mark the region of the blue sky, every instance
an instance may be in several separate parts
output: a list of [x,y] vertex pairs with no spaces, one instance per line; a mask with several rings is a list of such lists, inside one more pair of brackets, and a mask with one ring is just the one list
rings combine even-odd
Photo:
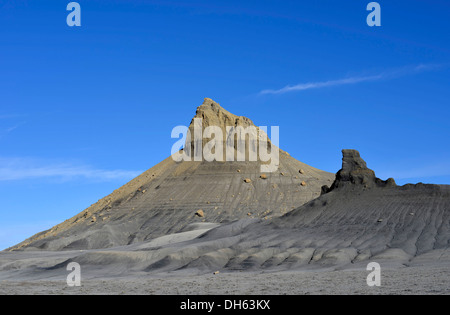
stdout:
[[126,1],[78,1],[81,7],[81,27],[69,27],[66,23],[68,1],[24,0],[0,0],[0,195],[2,199],[0,214],[0,250],[76,214],[168,156],[175,140],[170,138],[172,127],[188,124],[205,96],[214,99],[232,113],[249,117],[259,126],[280,126],[280,146],[296,158],[315,167],[332,172],[338,171],[341,165],[341,148],[357,149],[380,178],[394,177],[399,184],[422,182],[450,184],[450,108],[450,5],[448,1],[380,1],[382,27],[369,27],[366,23],[368,0],[341,1],[333,0],[311,1],[212,1]]

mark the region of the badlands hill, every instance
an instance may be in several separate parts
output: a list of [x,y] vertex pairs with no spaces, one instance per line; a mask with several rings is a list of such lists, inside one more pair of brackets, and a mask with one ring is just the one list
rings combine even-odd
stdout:
[[[33,236],[8,250],[44,250],[48,251],[98,249],[134,244],[149,241],[158,237],[191,229],[193,224],[200,223],[221,224],[244,218],[267,219],[280,216],[319,196],[323,185],[331,185],[334,175],[317,169],[294,159],[285,152],[279,150],[279,165],[276,172],[261,172],[261,166],[267,164],[258,158],[256,161],[230,162],[187,161],[175,162],[171,156],[75,216],[56,226]],[[256,132],[256,139],[264,135],[248,118],[231,114],[211,99],[206,99],[198,109],[188,128],[194,136],[194,118],[201,118],[201,128],[204,132],[210,126],[218,127],[223,133],[223,139],[214,139],[226,145],[232,140],[226,135],[226,127],[253,127]],[[187,137],[184,150],[193,155],[204,147],[210,139],[202,139],[195,147],[195,139]],[[258,143],[249,140],[245,147],[247,157],[251,148],[259,149]],[[236,151],[239,138],[231,147]],[[280,150],[274,146],[269,142],[269,149]]]
[[76,262],[82,265],[84,278],[128,276],[198,274],[213,272],[255,271],[332,270],[364,268],[368,262],[374,261],[393,268],[408,266],[431,271],[426,266],[448,266],[450,259],[450,186],[427,185],[421,184],[398,187],[391,178],[385,181],[378,179],[356,150],[343,150],[343,164],[330,187],[324,185],[321,196],[281,216],[268,220],[257,218],[247,218],[219,224],[201,222],[189,225],[181,232],[123,246],[99,250],[50,252],[46,251],[30,252],[26,251],[0,252],[0,279],[46,279],[63,275],[68,262]]

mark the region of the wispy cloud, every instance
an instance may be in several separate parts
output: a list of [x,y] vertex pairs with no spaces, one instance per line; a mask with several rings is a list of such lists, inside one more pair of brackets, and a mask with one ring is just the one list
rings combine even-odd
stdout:
[[[13,125],[10,121],[11,120],[17,120],[17,118],[19,118],[23,117],[23,115],[11,114],[0,114],[0,119],[1,121],[5,121],[11,127],[3,128],[5,127],[0,127],[0,139],[1,139],[5,136],[6,136],[18,128],[27,123],[26,121],[22,121]],[[2,125],[4,124],[6,123],[2,123]]]
[[16,115],[0,115],[0,119],[6,119],[15,118],[18,116]]
[[21,114],[13,113],[14,114],[8,113],[0,113],[0,120],[7,120],[18,119],[18,118],[22,119],[26,117],[28,117],[29,116],[25,114]]
[[20,123],[15,125],[4,130],[4,133],[7,134],[8,134],[15,130],[26,123],[27,122],[22,122]]
[[294,85],[289,85],[280,89],[269,89],[261,91],[260,94],[284,94],[289,92],[323,88],[335,86],[349,85],[364,82],[386,80],[428,71],[434,71],[442,69],[449,65],[445,64],[420,64],[398,69],[392,69],[375,75],[357,76],[350,77],[333,80],[317,82],[311,82]]
[[118,170],[109,170],[99,169],[86,165],[76,165],[65,163],[45,163],[31,159],[13,158],[0,158],[0,181],[12,181],[32,179],[41,179],[50,178],[62,180],[66,180],[85,179],[99,181],[108,181],[122,179],[131,179],[137,176],[141,173],[140,171]]

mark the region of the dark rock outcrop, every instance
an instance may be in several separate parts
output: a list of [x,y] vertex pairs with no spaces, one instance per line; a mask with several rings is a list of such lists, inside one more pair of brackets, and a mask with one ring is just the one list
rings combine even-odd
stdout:
[[342,150],[343,155],[342,164],[342,169],[336,174],[336,178],[331,187],[325,186],[322,187],[322,195],[336,189],[351,188],[360,188],[365,189],[377,187],[391,187],[396,186],[395,180],[392,178],[387,179],[389,180],[384,181],[376,177],[374,171],[368,168],[366,162],[360,157],[360,153],[356,150],[346,149]]

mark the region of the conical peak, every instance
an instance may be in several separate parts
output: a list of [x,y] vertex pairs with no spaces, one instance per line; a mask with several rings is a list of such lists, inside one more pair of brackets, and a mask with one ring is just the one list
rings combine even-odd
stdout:
[[[206,99],[197,109],[196,117],[207,119],[211,127],[215,125],[213,121],[219,122],[216,128],[208,128],[218,133],[210,133],[202,127],[202,123],[194,124],[192,132],[185,126],[178,126],[172,131],[185,133],[186,141],[184,149],[178,149],[183,139],[174,145],[172,155],[74,217],[17,245],[13,249],[29,248],[39,250],[86,249],[103,248],[141,242],[171,233],[183,232],[186,225],[199,219],[193,214],[201,208],[208,222],[222,222],[239,218],[248,218],[250,213],[256,217],[277,216],[316,197],[324,183],[331,181],[332,175],[309,166],[289,156],[278,149],[279,133],[271,129],[273,146],[267,137],[261,137],[265,129],[253,126],[252,120],[231,114],[211,99]],[[233,133],[228,134],[220,126],[240,127]],[[250,124],[247,129],[241,124]],[[220,155],[220,146],[224,151]],[[200,132],[200,138],[195,137]]]

